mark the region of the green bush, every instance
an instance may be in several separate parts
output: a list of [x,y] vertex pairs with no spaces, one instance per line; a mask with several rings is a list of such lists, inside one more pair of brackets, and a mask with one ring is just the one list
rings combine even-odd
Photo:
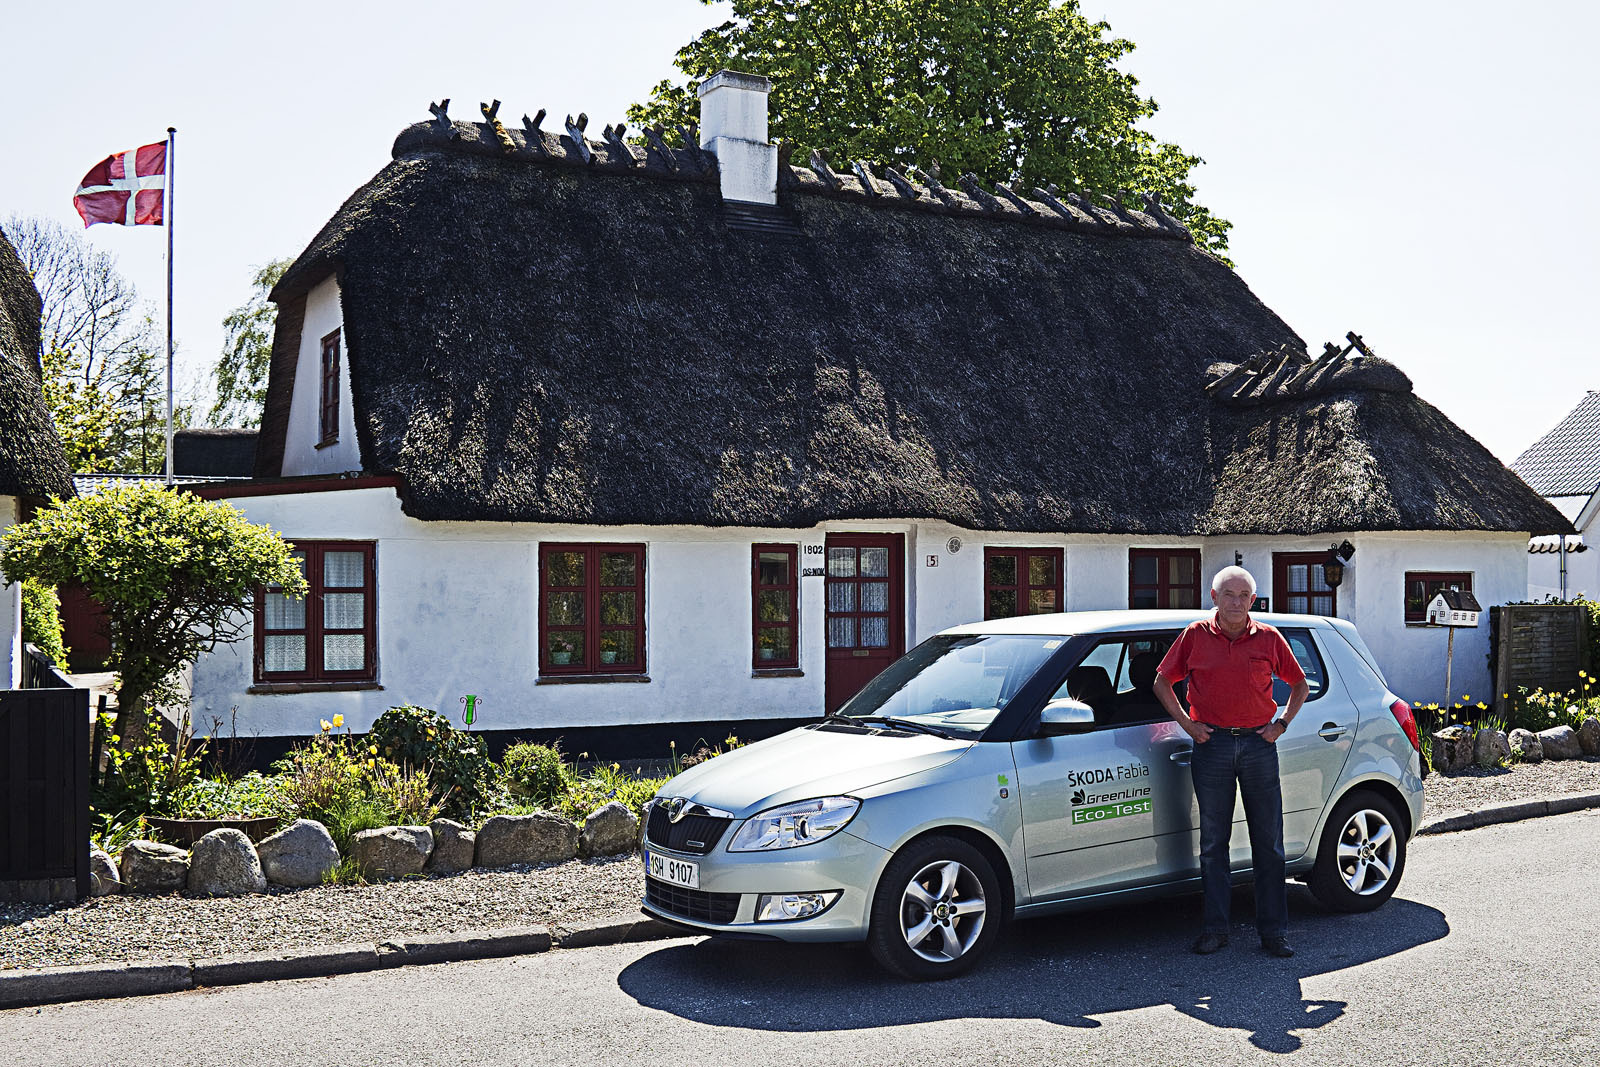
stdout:
[[501,761],[501,778],[511,796],[533,803],[548,804],[567,794],[569,786],[568,769],[558,745],[554,746],[521,742],[508,747]]
[[237,779],[197,779],[176,793],[174,804],[177,817],[201,819],[285,817],[292,813],[293,807],[286,794],[284,777],[278,776],[268,777],[253,771]]
[[343,854],[348,851],[351,839],[359,831],[387,826],[426,824],[440,813],[441,806],[426,773],[381,757],[377,744],[363,743],[346,731],[342,736],[333,732],[334,724],[324,721],[321,733],[274,764],[272,770],[282,776],[280,788],[292,815],[322,822]]
[[616,762],[608,766],[598,766],[582,777],[574,777],[566,794],[558,800],[555,809],[567,818],[580,823],[591,812],[613,800],[621,802],[636,813],[641,813],[643,806],[667,781],[666,777],[647,778],[623,771]]
[[35,579],[25,579],[22,583],[22,640],[34,645],[64,671],[68,669],[68,649],[64,643],[64,631],[59,612],[60,602],[55,588]]
[[400,766],[426,770],[433,789],[440,799],[443,814],[469,821],[475,812],[489,806],[495,769],[487,756],[486,745],[481,737],[455,729],[447,718],[432,710],[412,705],[403,705],[388,709],[375,721],[368,736],[377,753]]
[[[176,817],[178,799],[199,777],[203,745],[188,745],[180,741],[177,747],[169,746],[160,733],[157,712],[147,709],[144,713],[143,735],[148,739],[128,752],[118,748],[119,734],[110,735],[111,745],[107,748],[108,764],[104,782],[91,787],[91,809],[98,814],[149,815]],[[118,729],[125,729],[128,725],[119,716]]]

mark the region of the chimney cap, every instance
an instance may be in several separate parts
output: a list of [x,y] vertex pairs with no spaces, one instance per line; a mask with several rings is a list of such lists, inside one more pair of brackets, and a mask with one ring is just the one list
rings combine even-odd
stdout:
[[697,98],[703,98],[713,90],[725,87],[765,93],[771,92],[771,80],[763,76],[725,69],[700,83],[697,90]]

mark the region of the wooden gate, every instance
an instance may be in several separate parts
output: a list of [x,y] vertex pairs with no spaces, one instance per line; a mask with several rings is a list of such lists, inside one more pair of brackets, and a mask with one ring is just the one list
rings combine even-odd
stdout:
[[1496,694],[1509,693],[1514,699],[1521,688],[1563,692],[1571,688],[1583,688],[1579,670],[1591,670],[1595,665],[1588,663],[1588,613],[1582,606],[1514,604],[1491,607],[1491,666],[1494,673]]
[[0,691],[0,900],[47,901],[80,899],[89,896],[89,690],[61,686],[65,679],[51,670],[42,680],[53,688],[26,688]]

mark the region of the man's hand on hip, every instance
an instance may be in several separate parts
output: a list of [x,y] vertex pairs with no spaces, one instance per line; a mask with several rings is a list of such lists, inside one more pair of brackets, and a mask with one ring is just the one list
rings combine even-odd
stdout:
[[1269,743],[1275,743],[1286,731],[1286,724],[1280,719],[1271,722],[1255,731],[1260,736]]
[[1209,724],[1190,719],[1184,724],[1185,730],[1196,744],[1204,743],[1209,740],[1213,729]]

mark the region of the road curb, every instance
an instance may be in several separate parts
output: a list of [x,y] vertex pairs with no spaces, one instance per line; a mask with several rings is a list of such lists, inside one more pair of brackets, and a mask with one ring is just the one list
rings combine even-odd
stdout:
[[556,949],[572,949],[649,941],[684,936],[684,932],[652,919],[642,918],[565,925],[516,928],[388,939],[377,943],[356,943],[197,959],[150,960],[49,968],[0,970],[0,1010],[64,1002],[175,992],[196,988],[303,978],[327,977],[399,967],[537,954]]
[[1600,792],[1495,805],[1472,811],[1425,821],[1417,830],[1418,836],[1457,832],[1474,828],[1590,809],[1600,808]]

